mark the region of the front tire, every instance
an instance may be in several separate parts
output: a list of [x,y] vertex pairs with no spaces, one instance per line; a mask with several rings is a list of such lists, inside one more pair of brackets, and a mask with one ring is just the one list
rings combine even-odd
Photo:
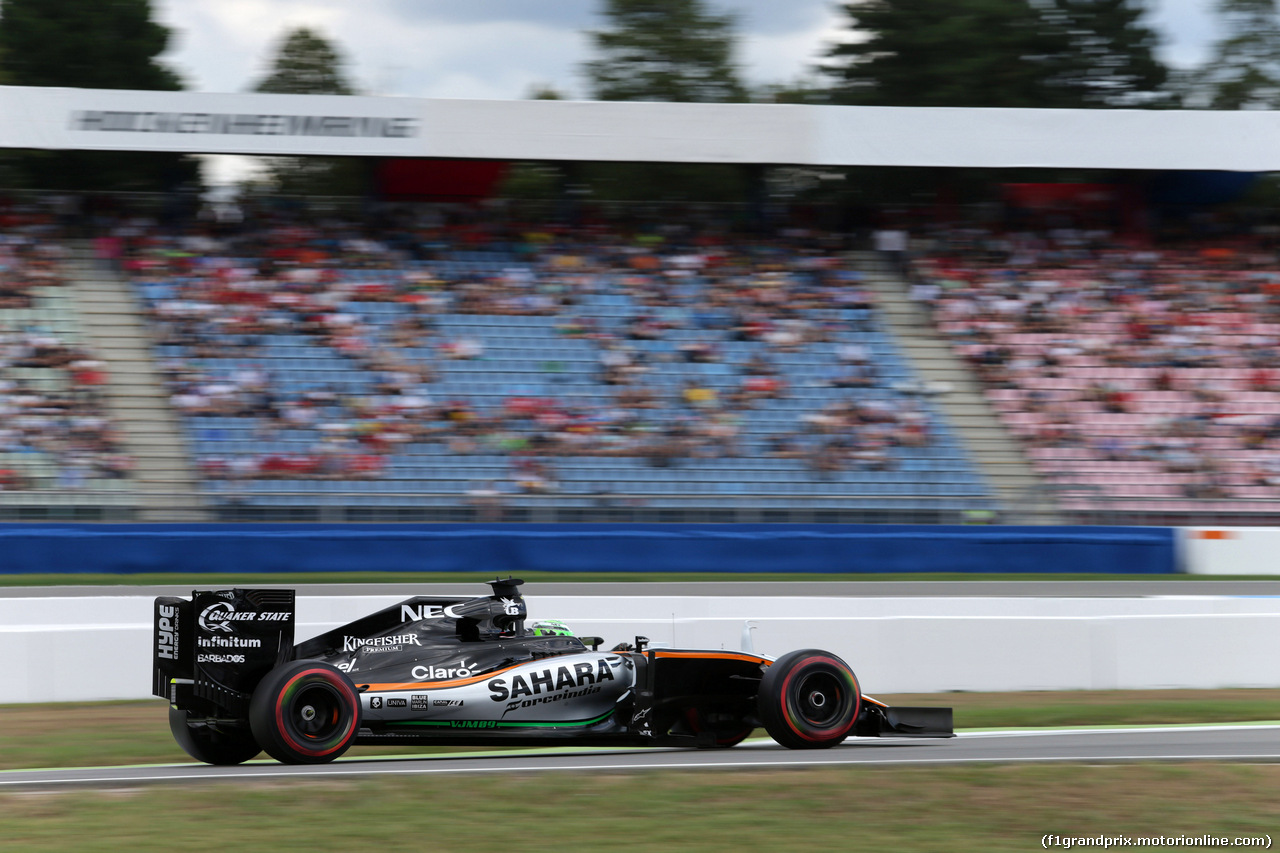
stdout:
[[361,704],[354,686],[344,673],[320,661],[297,661],[280,666],[268,673],[254,692],[250,704],[249,718],[253,735],[269,755],[281,762],[292,764],[312,764],[329,762],[340,756],[352,745],[360,727]]
[[169,724],[175,740],[186,753],[196,760],[213,765],[236,765],[253,758],[262,751],[249,729],[218,730],[206,727],[194,730],[188,723],[188,711],[169,707]]
[[783,746],[794,749],[828,748],[842,742],[852,731],[860,710],[861,696],[856,676],[844,661],[830,652],[809,649],[791,652],[779,658],[766,670],[761,682],[757,702],[760,719],[769,735]]

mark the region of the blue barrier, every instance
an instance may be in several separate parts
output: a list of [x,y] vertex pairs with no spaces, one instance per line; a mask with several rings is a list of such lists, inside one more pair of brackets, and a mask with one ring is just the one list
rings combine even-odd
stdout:
[[1170,528],[862,525],[717,525],[605,524],[553,525],[465,524],[417,525],[229,524],[121,525],[0,524],[0,573],[226,573],[384,571],[519,573],[532,571],[653,572],[907,573],[911,572],[1168,574],[1175,571],[1175,532]]

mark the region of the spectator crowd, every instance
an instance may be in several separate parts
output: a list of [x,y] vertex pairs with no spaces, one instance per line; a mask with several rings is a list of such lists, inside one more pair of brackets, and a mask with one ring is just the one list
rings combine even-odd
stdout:
[[1040,471],[1070,494],[1100,494],[1111,499],[1274,499],[1280,458],[1280,267],[1275,246],[1261,237],[1155,245],[1118,240],[1109,231],[1063,228],[1013,234],[976,228],[940,229],[931,247],[913,260],[911,296],[970,364],[1005,421],[1024,442]]
[[[510,459],[509,488],[530,492],[555,490],[555,457],[639,457],[655,467],[675,467],[685,460],[765,456],[792,459],[819,480],[846,470],[890,470],[902,449],[926,447],[932,439],[929,413],[918,399],[887,387],[864,335],[876,328],[874,300],[834,234],[798,228],[747,238],[709,225],[591,223],[573,228],[495,220],[422,208],[372,228],[353,221],[280,218],[233,229],[197,226],[175,234],[138,219],[116,227],[110,253],[144,293],[175,407],[196,422],[209,416],[245,419],[263,440],[304,430],[312,442],[298,453],[209,453],[199,461],[207,477],[236,479],[386,477],[389,459],[421,442],[438,442],[456,455],[501,453]],[[487,340],[461,319],[484,316],[546,318],[560,339],[583,342],[596,360],[589,380],[598,393],[588,402],[560,393],[554,380],[495,399],[434,390],[459,364],[483,362],[502,341]],[[270,344],[282,336],[314,342],[369,379],[368,387],[286,387],[276,376],[289,365],[272,362]],[[761,436],[748,429],[748,414],[794,396],[797,363],[820,363],[814,381],[830,392],[783,430]],[[602,316],[597,306],[613,298],[626,316]],[[362,310],[361,304],[392,303],[390,312]],[[556,361],[541,365],[556,380]]]

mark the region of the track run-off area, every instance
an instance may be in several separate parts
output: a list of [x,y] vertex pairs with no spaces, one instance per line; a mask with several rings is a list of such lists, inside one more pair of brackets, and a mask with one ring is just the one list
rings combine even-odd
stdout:
[[[534,774],[560,771],[615,772],[831,767],[845,765],[880,766],[945,766],[1054,763],[1096,764],[1178,762],[1280,763],[1280,721],[1206,725],[1097,727],[962,731],[953,739],[853,738],[830,750],[787,750],[765,737],[726,750],[558,748],[341,759],[328,765],[286,766],[264,758],[236,766],[218,767],[190,763],[108,767],[71,767],[0,771],[0,791],[117,788],[139,785],[422,776],[461,774]],[[777,584],[728,579],[718,583],[540,583],[537,592],[548,595],[674,595],[760,596],[775,593],[784,585],[788,595],[868,597],[891,596],[980,596],[1066,598],[1169,596],[1280,597],[1280,580],[1198,580],[1150,579],[1106,581],[842,581]],[[474,594],[475,584],[392,583],[388,584],[297,584],[298,595]],[[187,594],[182,586],[111,586],[13,587],[0,590],[0,598]]]
[[962,731],[953,739],[851,739],[832,749],[807,751],[787,750],[765,738],[723,750],[558,748],[554,749],[339,760],[330,764],[301,766],[258,760],[229,768],[191,764],[16,770],[0,772],[0,790],[121,787],[134,785],[215,782],[270,782],[288,779],[333,780],[341,778],[503,773],[608,772],[829,767],[843,765],[888,766],[1059,763],[1097,764],[1155,762],[1280,763],[1280,722],[1214,725],[983,731]]

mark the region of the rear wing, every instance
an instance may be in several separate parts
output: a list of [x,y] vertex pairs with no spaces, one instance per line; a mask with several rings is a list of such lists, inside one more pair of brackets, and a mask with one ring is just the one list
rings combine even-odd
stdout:
[[233,589],[217,591],[193,591],[191,599],[169,596],[156,597],[154,604],[153,659],[153,694],[187,710],[201,710],[215,715],[219,710],[239,713],[247,709],[248,697],[264,675],[274,667],[292,658],[295,621],[295,591],[276,589]]

